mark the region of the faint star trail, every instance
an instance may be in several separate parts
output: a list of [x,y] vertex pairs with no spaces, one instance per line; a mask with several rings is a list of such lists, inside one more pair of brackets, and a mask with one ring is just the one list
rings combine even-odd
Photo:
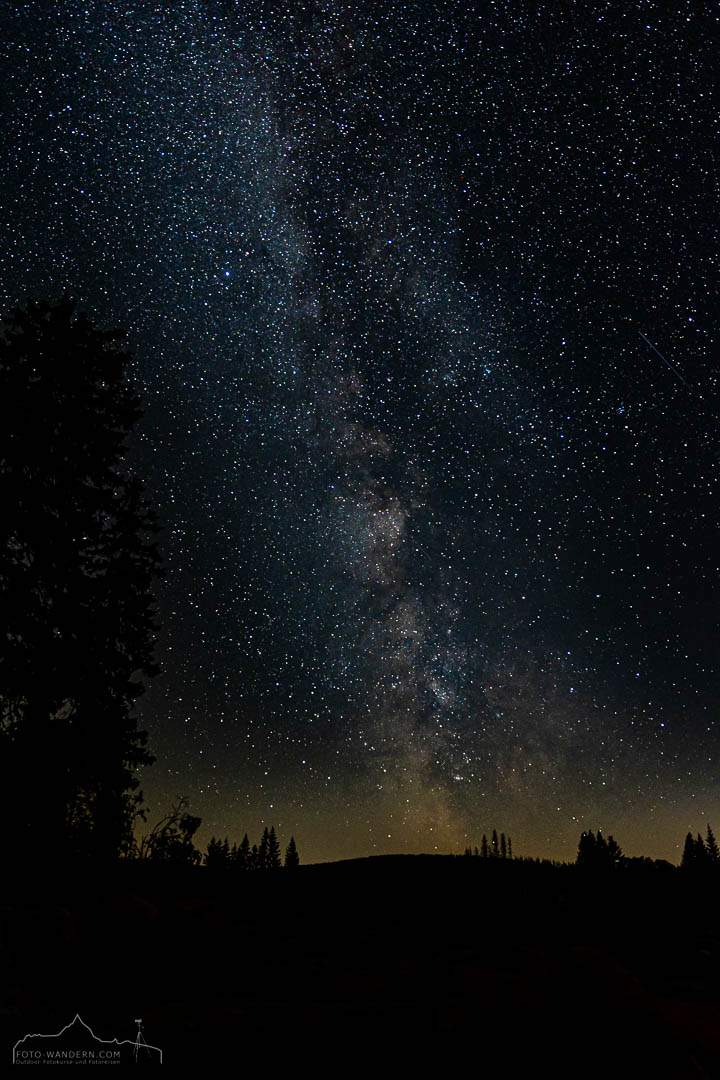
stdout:
[[689,384],[682,374],[660,351],[646,336],[643,332],[639,331],[639,335],[676,376],[677,376],[684,385],[689,388]]

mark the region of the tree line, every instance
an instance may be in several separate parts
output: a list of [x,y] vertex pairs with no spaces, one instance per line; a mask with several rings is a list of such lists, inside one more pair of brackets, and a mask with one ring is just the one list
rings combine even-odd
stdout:
[[[624,854],[619,844],[612,835],[605,838],[600,830],[595,833],[590,830],[582,832],[579,841],[576,862],[576,866],[595,871],[604,871],[637,866],[664,868],[674,868],[667,860],[650,859],[646,857],[629,857]],[[681,871],[709,871],[720,870],[720,851],[710,824],[708,822],[705,839],[698,832],[695,837],[690,831],[686,837],[680,867]]]
[[510,837],[501,832],[499,836],[496,829],[493,829],[490,844],[485,833],[482,836],[480,847],[476,846],[473,848],[469,846],[464,849],[464,857],[513,859],[512,842]]
[[229,838],[211,837],[204,854],[195,844],[194,838],[202,819],[188,812],[187,799],[183,798],[175,804],[167,815],[159,820],[151,830],[135,843],[129,857],[138,861],[191,867],[203,865],[211,870],[230,869],[237,871],[266,871],[295,868],[301,864],[295,837],[291,836],[283,857],[275,826],[265,827],[259,842],[251,846],[247,832],[239,844],[230,844]]
[[710,824],[708,822],[705,840],[699,832],[694,838],[691,832],[687,833],[685,841],[681,863],[681,868],[685,870],[720,870],[720,851]]
[[282,860],[280,845],[276,835],[275,829],[272,825],[269,831],[266,826],[258,844],[250,845],[248,834],[244,835],[240,844],[230,845],[227,837],[223,840],[212,837],[208,844],[203,863],[210,869],[230,869],[243,871],[291,869],[296,868],[300,863],[298,851],[294,836],[291,836]]

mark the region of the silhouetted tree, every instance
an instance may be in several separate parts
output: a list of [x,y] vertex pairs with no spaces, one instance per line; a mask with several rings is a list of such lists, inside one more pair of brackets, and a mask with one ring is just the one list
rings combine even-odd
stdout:
[[187,810],[187,800],[183,797],[172,808],[168,815],[160,820],[147,835],[142,838],[138,850],[139,857],[150,861],[181,865],[195,866],[202,861],[202,855],[194,846],[193,838],[201,823],[201,818],[191,815]]
[[204,861],[206,866],[212,869],[228,868],[231,864],[232,858],[228,838],[226,837],[223,842],[213,837],[208,844],[207,851]]
[[700,833],[698,831],[695,843],[695,847],[697,863],[699,867],[705,868],[710,865],[709,855],[703,839]]
[[489,854],[488,843],[487,838],[485,834],[483,834],[481,844],[481,858],[488,858]]
[[593,865],[596,845],[595,837],[592,831],[582,831],[578,846],[578,850],[576,860],[577,866],[589,867]]
[[492,837],[492,857],[499,857],[499,845],[497,831],[493,828]]
[[720,851],[712,829],[708,822],[705,846],[707,855],[709,862],[715,865],[720,864]]
[[0,347],[0,599],[3,629],[0,639],[0,810],[11,823],[6,850],[12,857],[42,849],[50,857],[112,858],[132,852],[134,823],[142,811],[137,770],[153,761],[131,712],[146,679],[157,672],[153,651],[156,626],[152,600],[152,581],[159,573],[155,520],[144,501],[141,483],[125,465],[126,438],[141,414],[138,397],[128,382],[129,357],[116,333],[100,330],[68,300],[57,303],[32,303],[3,319]]
[[299,856],[294,836],[291,836],[285,855],[285,860],[284,864],[286,869],[293,869],[299,866]]
[[213,836],[208,843],[206,853],[204,857],[204,862],[206,866],[213,868],[217,865],[220,860],[221,845],[219,840],[218,840]]
[[251,852],[248,835],[246,832],[237,851],[236,864],[240,870],[246,870],[250,869],[250,860]]
[[690,831],[686,836],[683,853],[680,866],[684,869],[690,869],[696,865],[696,852],[695,841]]
[[267,869],[272,870],[281,868],[282,865],[280,845],[277,839],[275,827],[271,826],[268,838],[267,853]]
[[264,870],[268,869],[269,829],[265,826],[258,849],[257,860],[257,869]]
[[576,861],[579,866],[595,870],[610,870],[623,865],[625,860],[621,848],[611,834],[606,841],[599,829],[596,835],[591,831],[581,833]]
[[607,843],[600,830],[598,830],[595,839],[595,862],[597,867],[603,869],[607,866],[609,861],[608,856]]
[[622,865],[624,858],[623,853],[619,845],[611,834],[608,838],[606,849],[607,855],[607,862],[610,868],[615,868]]
[[510,837],[508,835],[507,842],[507,854],[509,859],[513,859],[512,848],[512,842]]
[[257,844],[253,844],[249,858],[249,869],[254,870],[260,869],[260,856]]
[[501,832],[500,841],[500,857],[506,860],[507,856],[507,848],[505,834]]

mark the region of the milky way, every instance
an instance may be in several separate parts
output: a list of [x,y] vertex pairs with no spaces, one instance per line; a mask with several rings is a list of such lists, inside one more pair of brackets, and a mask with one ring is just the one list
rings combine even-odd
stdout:
[[718,438],[717,434],[718,110],[713,94],[718,16],[709,5],[634,3],[549,4],[125,3],[16,4],[1,17],[5,152],[0,163],[3,232],[0,293],[4,308],[29,297],[70,292],[99,320],[125,325],[146,410],[131,458],[158,507],[167,577],[158,585],[161,674],[138,708],[158,762],[141,778],[153,814],[183,793],[203,820],[203,835],[255,833],[267,822],[297,836],[305,859],[386,851],[459,850],[495,826],[512,834],[515,852],[572,857],[581,827],[616,833],[628,851],[674,858],[686,831],[720,819],[718,783]]

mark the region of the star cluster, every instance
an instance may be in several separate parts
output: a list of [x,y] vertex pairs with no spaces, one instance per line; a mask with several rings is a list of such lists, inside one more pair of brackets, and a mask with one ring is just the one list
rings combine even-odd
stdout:
[[159,584],[161,674],[138,708],[158,761],[142,780],[153,810],[186,793],[208,832],[238,837],[269,822],[299,837],[306,859],[385,851],[458,850],[496,825],[513,835],[516,852],[572,858],[581,827],[610,829],[631,852],[674,858],[684,833],[718,817],[718,442],[717,438],[718,114],[712,95],[718,13],[687,3],[414,3],[127,3],[71,0],[59,5],[18,4],[4,13],[0,38],[6,153],[0,162],[0,193],[5,241],[0,252],[0,296],[5,307],[33,296],[69,291],[100,320],[125,324],[146,409],[131,456],[160,512],[167,577]]

